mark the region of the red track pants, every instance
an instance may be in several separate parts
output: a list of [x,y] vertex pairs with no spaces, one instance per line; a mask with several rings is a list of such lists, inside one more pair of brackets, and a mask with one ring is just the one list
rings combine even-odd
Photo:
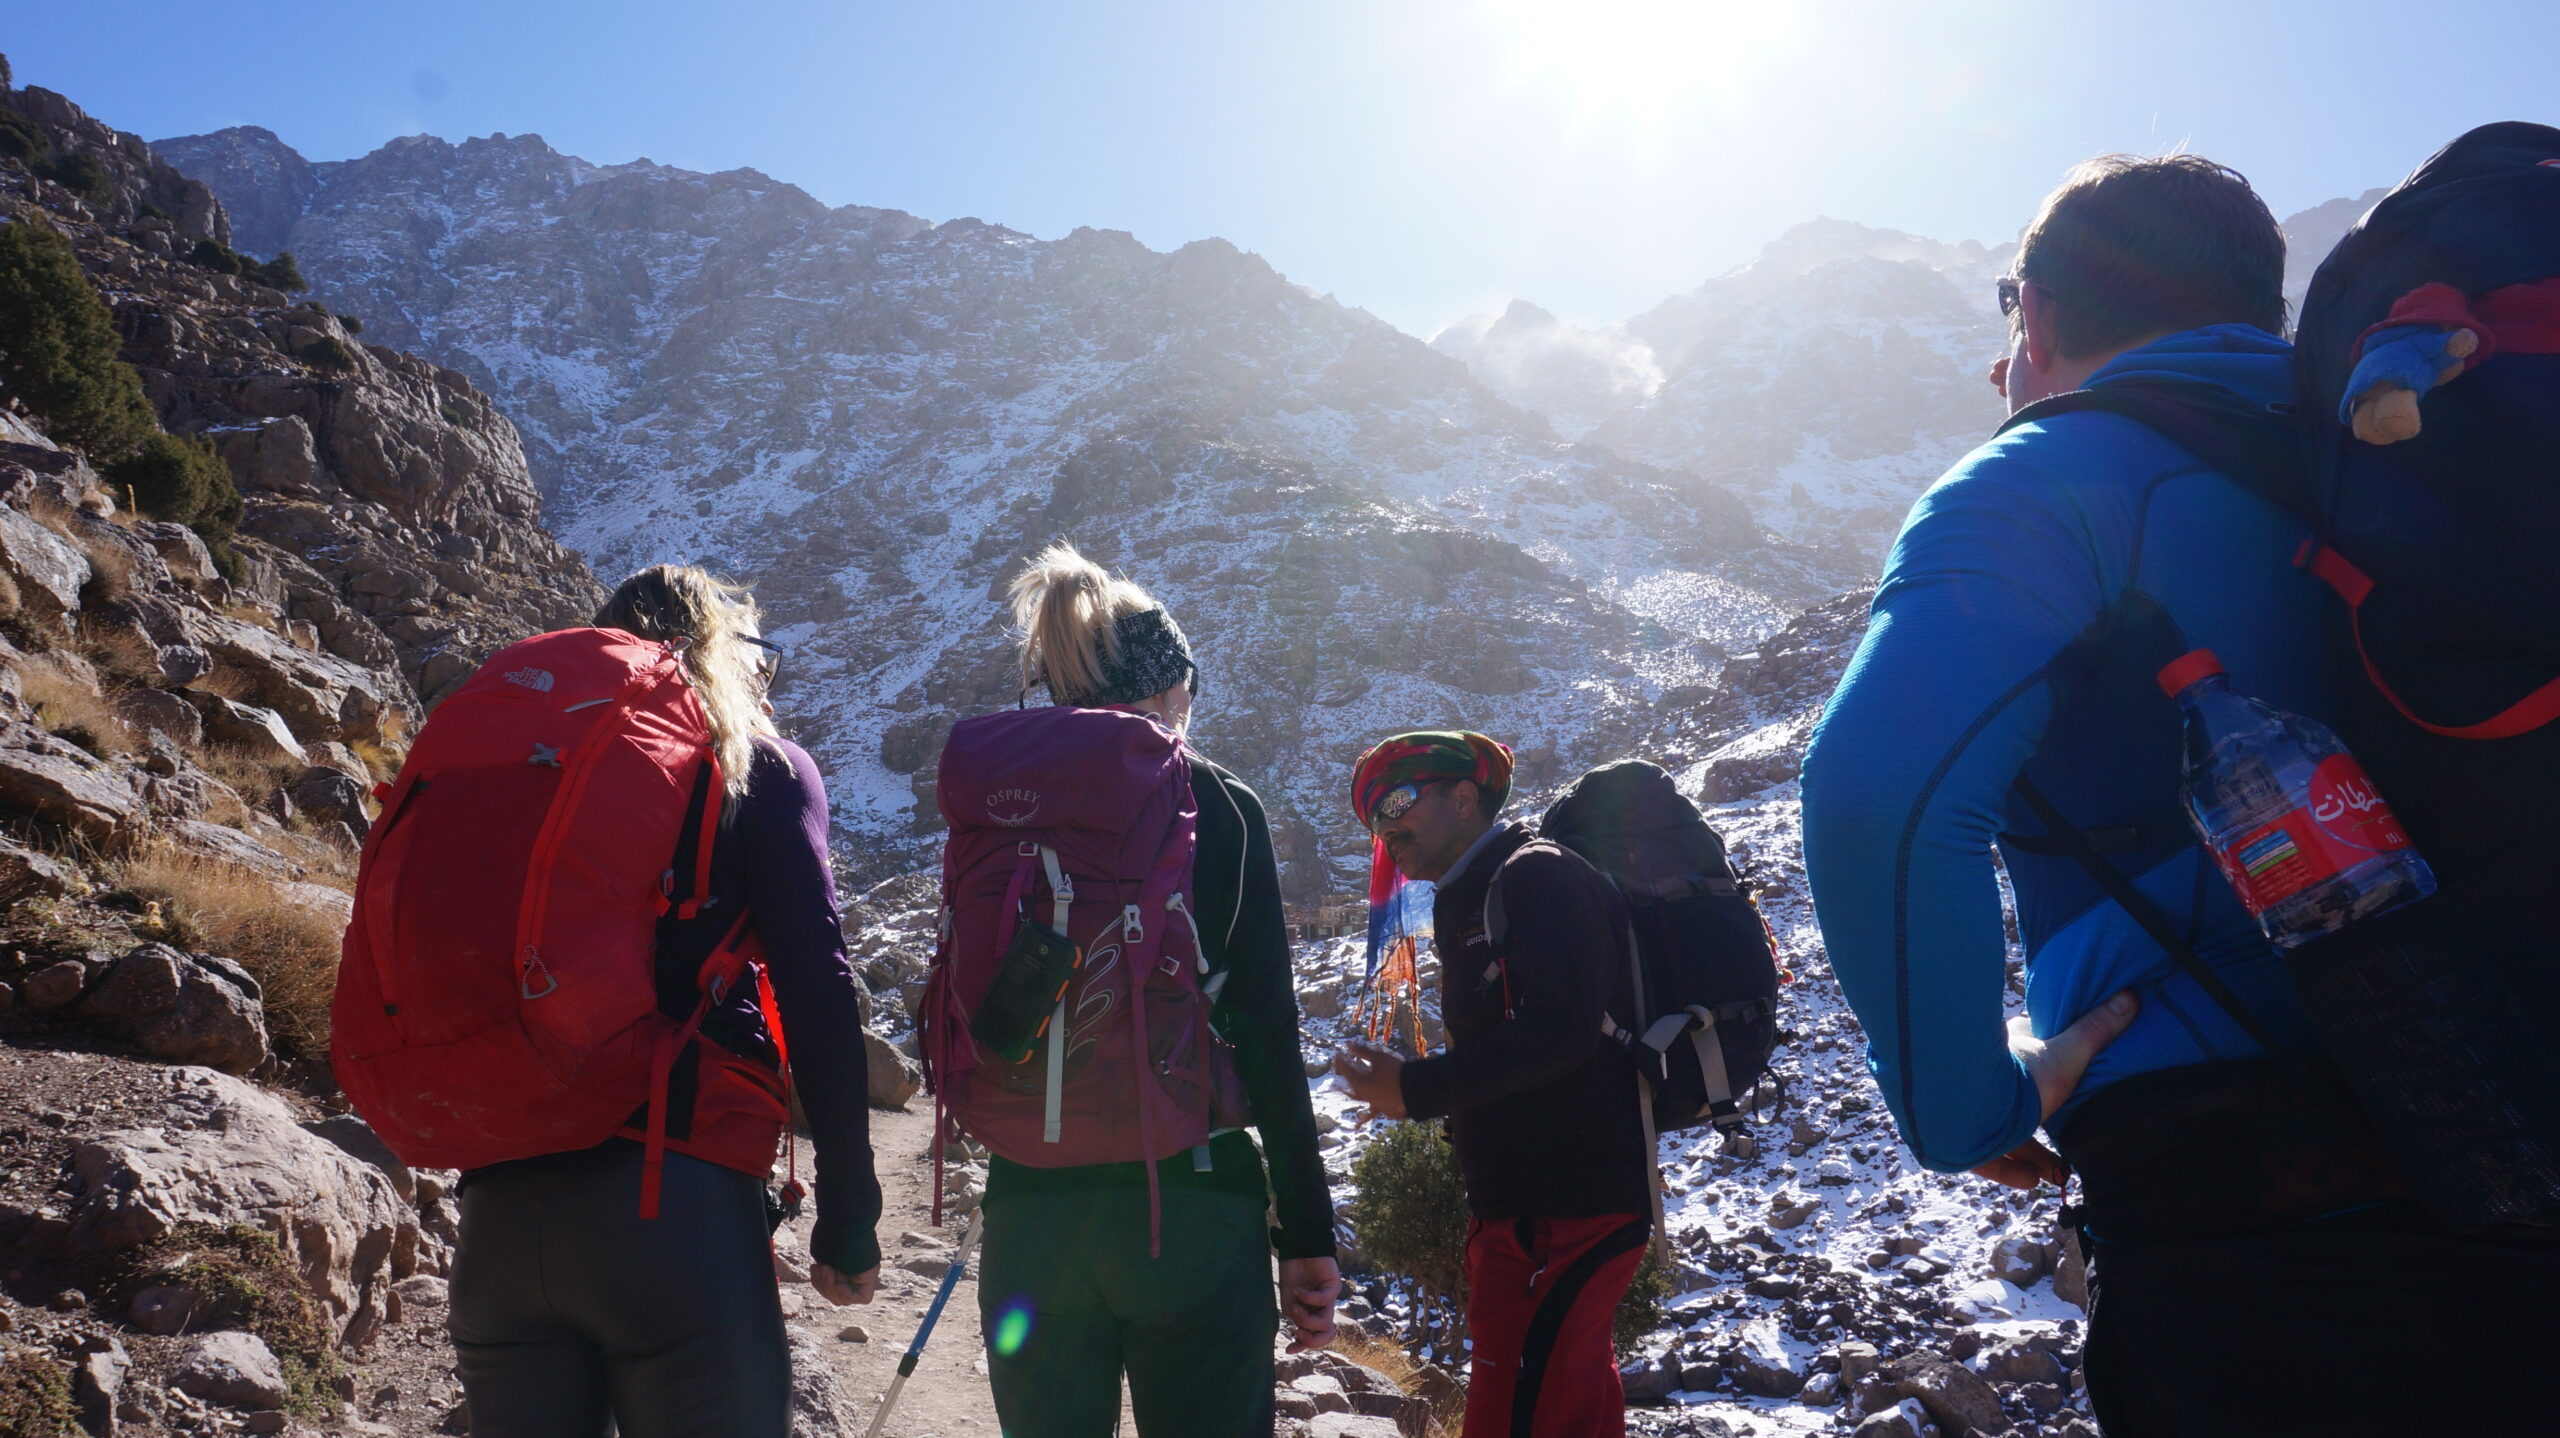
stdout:
[[1471,1221],[1468,1248],[1468,1331],[1473,1343],[1463,1438],[1621,1438],[1625,1431],[1623,1394],[1612,1345],[1613,1317],[1650,1237],[1650,1219],[1642,1214],[1576,1218],[1529,1218]]

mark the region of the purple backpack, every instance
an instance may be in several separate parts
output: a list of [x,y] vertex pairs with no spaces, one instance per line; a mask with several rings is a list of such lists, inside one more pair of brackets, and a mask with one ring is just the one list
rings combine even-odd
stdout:
[[[1210,975],[1191,898],[1197,814],[1183,743],[1149,718],[1127,711],[1058,707],[1001,712],[955,724],[941,757],[937,795],[949,832],[944,852],[942,933],[923,1001],[921,1048],[942,1143],[966,1133],[1009,1161],[1041,1169],[1148,1159],[1152,1237],[1159,1222],[1154,1163],[1249,1121],[1232,1052],[1211,1030],[1208,1014],[1225,974]],[[1026,919],[1070,938],[1080,955],[1040,1041],[1017,1063],[981,1046],[970,1023]]]

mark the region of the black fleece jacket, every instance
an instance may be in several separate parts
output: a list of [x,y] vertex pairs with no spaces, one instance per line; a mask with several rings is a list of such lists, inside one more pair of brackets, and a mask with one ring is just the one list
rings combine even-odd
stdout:
[[[1262,1142],[1260,1155],[1244,1132],[1213,1140],[1211,1171],[1198,1172],[1188,1152],[1159,1162],[1159,1182],[1166,1186],[1202,1186],[1270,1199],[1278,1219],[1273,1244],[1279,1258],[1334,1257],[1332,1202],[1321,1161],[1303,1059],[1291,953],[1267,817],[1257,794],[1235,776],[1195,754],[1190,777],[1199,812],[1193,888],[1202,936],[1212,968],[1228,974],[1211,1021],[1232,1046]],[[988,1203],[1012,1202],[1039,1193],[1098,1187],[1145,1189],[1145,1171],[1137,1162],[1037,1169],[993,1156],[989,1164]]]
[[[1448,1050],[1404,1064],[1400,1090],[1410,1116],[1448,1118],[1471,1209],[1479,1218],[1581,1217],[1648,1212],[1651,1156],[1645,1150],[1633,1066],[1605,1042],[1599,1024],[1617,977],[1626,971],[1628,935],[1625,902],[1610,883],[1584,860],[1513,821],[1435,894],[1434,925]],[[1499,872],[1506,939],[1498,953],[1485,931],[1484,899]]]

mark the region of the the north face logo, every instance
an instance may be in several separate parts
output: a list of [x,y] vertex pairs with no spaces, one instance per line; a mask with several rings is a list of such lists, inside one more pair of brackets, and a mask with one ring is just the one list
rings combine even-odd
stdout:
[[1038,790],[1016,788],[996,791],[990,794],[985,802],[990,821],[998,824],[1017,827],[1029,824],[1035,815],[1042,797]]
[[548,692],[553,689],[555,681],[553,674],[546,670],[528,667],[506,673],[503,677],[507,682],[540,692]]

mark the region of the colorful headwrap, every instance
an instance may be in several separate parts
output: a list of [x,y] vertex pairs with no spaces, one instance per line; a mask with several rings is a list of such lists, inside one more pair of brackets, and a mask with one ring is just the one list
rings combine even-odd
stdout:
[[[1397,818],[1418,799],[1421,785],[1436,780],[1472,780],[1482,790],[1488,812],[1500,809],[1510,790],[1513,762],[1509,748],[1483,734],[1457,731],[1415,731],[1391,737],[1366,752],[1354,770],[1353,795],[1354,814],[1366,828],[1382,817]],[[1399,1009],[1409,1016],[1414,1053],[1422,1052],[1416,958],[1416,934],[1408,920],[1407,882],[1388,856],[1383,839],[1373,839],[1365,981],[1357,1022],[1362,1022],[1373,1042],[1392,1042]]]
[[1413,731],[1384,739],[1360,758],[1353,777],[1352,800],[1356,819],[1366,828],[1378,817],[1379,806],[1399,787],[1433,779],[1472,780],[1483,791],[1488,811],[1498,811],[1509,795],[1514,762],[1510,748],[1485,735],[1469,731]]

